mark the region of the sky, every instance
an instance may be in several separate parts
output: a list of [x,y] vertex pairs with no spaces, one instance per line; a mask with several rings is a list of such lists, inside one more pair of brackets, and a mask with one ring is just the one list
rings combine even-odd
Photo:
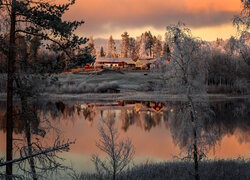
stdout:
[[[64,16],[64,20],[84,20],[85,24],[77,30],[77,33],[82,36],[88,36],[92,35],[96,38],[108,38],[111,34],[115,39],[120,39],[122,33],[126,31],[133,37],[139,36],[144,32],[150,30],[155,35],[160,35],[164,37],[166,30],[166,25],[175,24],[180,21],[186,24],[192,31],[194,36],[203,38],[202,39],[211,41],[220,38],[226,39],[232,35],[236,35],[236,28],[232,24],[232,20],[234,16],[240,13],[241,9],[241,4],[240,0],[76,0],[76,2]],[[65,2],[68,0],[59,0],[59,2]]]

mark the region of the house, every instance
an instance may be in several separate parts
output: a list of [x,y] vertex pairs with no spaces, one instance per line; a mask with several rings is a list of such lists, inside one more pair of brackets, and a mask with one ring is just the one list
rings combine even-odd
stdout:
[[94,65],[95,69],[99,69],[108,68],[116,69],[131,68],[135,68],[136,64],[131,58],[106,58],[100,57],[95,60],[95,64]]
[[158,59],[138,59],[136,62],[136,68],[139,69],[151,69],[154,65],[157,60]]

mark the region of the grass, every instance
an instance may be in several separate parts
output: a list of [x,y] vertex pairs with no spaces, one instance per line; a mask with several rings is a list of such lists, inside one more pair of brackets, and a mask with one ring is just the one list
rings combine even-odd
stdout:
[[[167,180],[165,179],[174,180],[193,180],[194,178],[193,174],[194,166],[192,162],[186,162],[175,161],[171,162],[155,163],[144,164],[138,165],[132,168],[127,170],[120,175],[118,179],[121,180]],[[200,163],[200,167],[199,171],[201,180],[249,180],[250,178],[250,160],[238,159],[236,160],[215,160],[203,161]],[[96,174],[82,174],[81,179],[91,180],[100,179],[110,179],[110,177],[105,177],[104,174],[101,178]]]

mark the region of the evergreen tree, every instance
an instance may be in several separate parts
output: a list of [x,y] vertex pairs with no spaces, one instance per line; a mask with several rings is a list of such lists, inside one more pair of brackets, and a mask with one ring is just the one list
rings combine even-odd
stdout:
[[146,43],[145,47],[146,45],[146,50],[151,58],[153,53],[152,49],[153,51],[153,48],[154,40],[152,35],[150,31],[146,32],[145,33],[145,39]]
[[101,46],[100,51],[100,57],[105,57],[105,54],[103,46]]
[[127,32],[125,32],[120,36],[122,37],[121,46],[121,57],[126,58],[129,56],[130,42],[129,36]]
[[112,36],[113,35],[111,35],[108,41],[108,45],[107,56],[109,58],[115,58],[116,56],[116,49],[115,42]]
[[88,43],[89,52],[90,52],[92,56],[95,56],[96,55],[96,51],[94,41],[93,36],[90,36]]
[[138,55],[136,51],[137,51],[136,40],[135,39],[131,37],[130,39],[129,37],[129,57],[133,59],[134,60],[136,60],[138,57]]
[[[8,60],[7,104],[7,122],[6,127],[7,133],[6,144],[6,161],[10,162],[12,160],[13,152],[13,98],[14,92],[13,85],[13,81],[19,78],[15,74],[15,63],[17,56],[17,42],[16,40],[19,35],[24,36],[29,40],[34,37],[39,37],[41,40],[54,42],[51,44],[46,45],[48,49],[52,49],[56,51],[63,51],[66,53],[70,60],[67,64],[74,64],[77,60],[74,56],[74,52],[87,42],[87,38],[78,37],[74,32],[78,27],[84,23],[83,21],[75,21],[71,22],[62,20],[63,14],[68,10],[70,6],[74,4],[76,0],[70,0],[70,2],[66,4],[58,5],[48,0],[33,1],[27,0],[18,1],[16,0],[10,0],[3,3],[1,0],[0,4],[1,14],[5,14],[6,20],[10,26],[8,30],[9,38],[8,50],[7,54]],[[12,163],[9,163],[6,167],[6,173],[7,179],[12,179]],[[91,59],[87,48],[81,51],[81,57],[85,59]]]
[[167,51],[167,45],[165,41],[162,46],[162,50],[161,55],[163,56]]
[[156,38],[154,35],[154,39],[153,52],[153,57],[155,58],[159,58],[160,57],[162,52],[162,48],[161,37]]
[[144,59],[148,58],[148,55],[146,49],[146,45],[147,43],[146,38],[146,34],[143,33],[141,37],[140,44],[139,53],[139,57],[140,59]]

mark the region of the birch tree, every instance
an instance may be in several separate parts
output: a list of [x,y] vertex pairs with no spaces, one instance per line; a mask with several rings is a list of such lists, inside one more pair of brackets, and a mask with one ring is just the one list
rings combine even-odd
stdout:
[[241,11],[240,15],[235,16],[233,21],[234,25],[237,25],[238,29],[242,31],[247,31],[249,29],[250,25],[250,0],[241,0],[242,7],[242,11]]
[[249,49],[250,44],[249,37],[250,37],[249,33],[250,23],[250,0],[241,0],[242,8],[240,15],[235,16],[233,20],[233,24],[236,25],[241,36],[240,37],[240,42],[238,47],[240,51],[240,53],[243,59],[248,65],[250,68],[250,52],[249,54],[250,47]]
[[174,110],[174,120],[169,123],[175,124],[179,122],[181,125],[178,134],[173,135],[176,142],[180,145],[182,141],[177,141],[183,138],[184,135],[188,140],[188,144],[185,146],[189,156],[194,162],[194,176],[196,180],[200,179],[199,170],[199,162],[204,156],[204,150],[207,146],[214,142],[207,138],[202,129],[202,122],[209,119],[213,114],[209,107],[206,94],[205,78],[206,70],[206,64],[204,54],[208,54],[206,44],[198,38],[194,38],[188,28],[180,23],[177,25],[172,25],[167,27],[168,42],[172,50],[170,55],[171,59],[168,63],[168,58],[169,54],[167,53],[161,58],[160,63],[163,64],[167,61],[167,66],[162,70],[158,71],[161,75],[160,77],[163,82],[162,85],[165,91],[170,94],[176,94],[182,97],[182,102],[180,107]]

